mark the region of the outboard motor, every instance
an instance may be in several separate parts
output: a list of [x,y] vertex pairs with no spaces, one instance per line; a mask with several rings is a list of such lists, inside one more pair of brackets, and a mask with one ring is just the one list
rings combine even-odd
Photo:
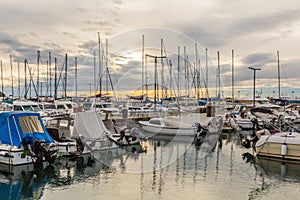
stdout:
[[76,140],[77,150],[82,153],[84,150],[85,145],[85,141],[83,136],[79,136],[79,134],[76,138]]
[[200,123],[196,122],[195,125],[196,129],[197,128],[196,132],[197,132],[194,137],[193,144],[197,145],[195,146],[200,146],[202,144],[202,140],[205,135],[204,127],[202,127],[202,125]]
[[258,130],[259,128],[258,119],[255,117],[254,116],[251,120],[252,124],[253,124],[253,128],[251,129],[256,130],[254,129]]
[[34,139],[31,135],[28,135],[24,137],[22,141],[22,145],[24,146],[24,150],[28,151],[30,156],[33,158],[33,162],[38,164],[43,162],[43,158],[50,163],[54,162],[54,161],[56,158],[56,156],[54,155],[56,151],[48,151],[48,150],[45,146],[45,141],[43,140],[38,140]]
[[37,159],[36,161],[37,163],[41,163],[43,161],[43,157],[46,158],[44,159],[50,163],[53,163],[55,161],[56,157],[55,155],[56,151],[48,151],[46,147],[45,146],[45,141],[43,140],[34,140],[33,145],[33,149],[35,153]]

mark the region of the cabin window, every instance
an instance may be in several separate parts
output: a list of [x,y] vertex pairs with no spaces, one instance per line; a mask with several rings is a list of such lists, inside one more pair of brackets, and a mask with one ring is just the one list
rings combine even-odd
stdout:
[[150,123],[157,125],[161,125],[161,121],[159,120],[151,120]]
[[16,111],[23,111],[21,106],[16,106],[15,104],[14,109]]
[[67,104],[66,107],[67,105],[68,109],[72,109],[72,107],[73,109],[72,104]]
[[48,104],[44,105],[44,108],[47,109],[56,109],[55,105],[53,104],[46,105]]
[[19,117],[18,120],[23,133],[32,133],[36,132],[40,133],[44,133],[44,131],[39,119],[38,116],[26,116],[24,117]]
[[59,120],[53,119],[51,121],[50,119],[47,123],[47,126],[54,126],[58,127],[59,125]]
[[64,106],[65,105],[57,105],[57,109],[65,109]]

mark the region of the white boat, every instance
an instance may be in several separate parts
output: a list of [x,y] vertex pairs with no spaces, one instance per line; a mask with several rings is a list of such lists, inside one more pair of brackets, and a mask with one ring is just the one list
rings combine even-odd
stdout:
[[[245,105],[246,104],[236,104],[233,109],[231,113],[232,116],[236,124],[242,129],[253,129],[254,126],[263,126],[263,122],[261,119],[257,118],[251,114],[250,109],[250,107]],[[255,124],[256,123],[258,124]]]
[[103,122],[99,113],[93,112],[80,112],[76,114],[74,122],[74,128],[72,134],[72,138],[80,138],[80,140],[88,150],[92,151],[97,150],[103,150],[120,147],[115,143],[115,142],[110,139],[111,134],[107,129],[103,123]]
[[241,131],[241,127],[236,123],[235,119],[234,119],[232,114],[225,114],[227,115],[223,115],[222,117],[224,121],[222,129],[223,132]]
[[[265,130],[257,131],[257,135],[259,139],[256,143],[255,145],[256,151],[256,155],[283,159],[300,160],[300,133],[296,132],[281,132],[273,134],[269,134],[269,132],[262,132]],[[263,135],[260,134],[265,134]]]
[[46,113],[46,116],[53,117],[65,115],[67,113],[64,110],[60,109],[56,109],[56,107],[54,103],[46,102],[39,102],[38,104],[41,110],[45,113]]
[[57,146],[54,140],[49,134],[44,126],[42,122],[41,116],[37,113],[31,112],[1,112],[0,115],[0,158],[0,163],[11,165],[22,165],[31,163],[48,161],[51,162],[55,159],[55,155],[57,150]]
[[67,113],[65,114],[70,114],[74,113],[75,107],[76,109],[77,104],[71,101],[65,100],[55,100],[54,103],[56,107],[56,109],[60,110],[61,111]]
[[142,129],[146,131],[145,134],[148,132],[151,132],[149,133],[159,135],[178,136],[193,136],[193,138],[196,134],[197,129],[196,127],[191,125],[189,126],[185,124],[179,124],[169,121],[168,121],[164,118],[152,118],[148,121],[141,121],[137,122],[142,126]]
[[17,100],[13,101],[13,109],[11,110],[16,111],[25,111],[29,112],[27,111],[35,112],[39,113],[41,116],[42,117],[48,116],[47,115],[47,113],[46,113],[40,109],[39,104],[36,102],[25,100]]
[[58,154],[62,156],[81,156],[82,154],[86,154],[91,153],[82,145],[80,146],[81,143],[76,140],[76,138],[72,138],[72,134],[74,122],[74,118],[72,116],[66,115],[65,116],[55,117],[49,117],[43,118],[44,125],[51,136],[55,141],[57,143],[58,149]]
[[87,98],[83,103],[83,107],[85,111],[91,111],[95,112],[104,113],[110,112],[113,115],[120,115],[120,111],[119,108],[115,107],[111,100],[104,100],[92,98]]

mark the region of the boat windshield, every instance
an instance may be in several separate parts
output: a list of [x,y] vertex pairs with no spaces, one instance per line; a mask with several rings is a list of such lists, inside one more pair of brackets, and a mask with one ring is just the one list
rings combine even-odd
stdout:
[[112,108],[112,105],[110,104],[103,104],[103,107],[106,108]]
[[96,104],[95,107],[98,108],[102,108],[102,105],[100,104]]
[[24,111],[33,111],[33,108],[29,105],[24,105],[23,107]]
[[152,124],[158,125],[162,125],[161,120],[157,119],[151,119],[149,122]]
[[32,105],[31,108],[32,106],[32,110],[36,112],[41,111],[41,110],[38,105]]
[[42,127],[41,123],[38,117],[39,116],[26,116],[24,117],[19,117],[18,120],[23,133],[33,133],[37,132],[40,133],[44,133],[44,131]]
[[236,105],[233,110],[232,112],[239,112],[240,108],[240,106],[238,105]]
[[69,108],[67,109],[72,109],[73,108],[72,104],[67,104],[65,105]]

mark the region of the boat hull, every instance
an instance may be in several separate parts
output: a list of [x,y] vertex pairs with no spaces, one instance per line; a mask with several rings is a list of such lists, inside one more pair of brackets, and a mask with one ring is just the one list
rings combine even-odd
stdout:
[[[0,144],[0,164],[13,165],[11,166],[24,165],[31,164],[36,162],[36,158],[28,154],[25,154],[24,151],[23,147],[19,148],[15,146],[12,146],[4,144]],[[51,145],[49,151],[56,151],[58,150],[56,145]],[[45,162],[46,160],[43,156],[43,160],[41,161]]]
[[147,132],[153,135],[158,135],[175,136],[189,136],[194,137],[196,133],[196,128],[173,128],[161,127],[157,127],[149,125],[143,125],[142,123],[142,129],[145,131],[144,134],[147,134]]
[[256,145],[256,151],[258,156],[262,156],[269,157],[284,159],[295,160],[300,160],[300,137],[287,136],[273,135],[269,136],[265,135],[260,138]]

